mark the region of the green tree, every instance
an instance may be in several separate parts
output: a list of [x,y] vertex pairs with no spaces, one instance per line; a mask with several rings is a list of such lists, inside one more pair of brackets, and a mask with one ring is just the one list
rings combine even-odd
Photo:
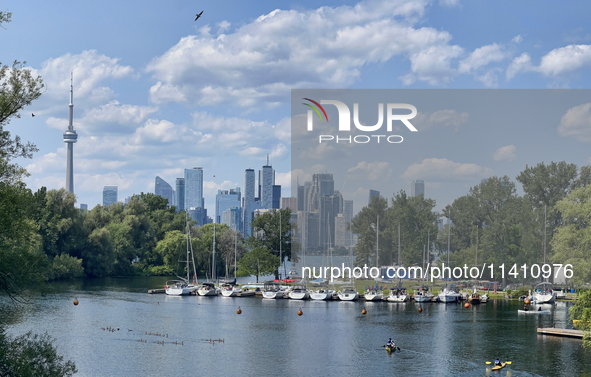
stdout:
[[221,257],[224,261],[226,278],[232,276],[231,268],[233,269],[235,257],[235,250],[236,252],[236,260],[238,260],[246,253],[246,247],[243,236],[240,231],[236,231],[232,229],[228,228],[221,232],[219,239],[219,248],[221,252]]
[[569,313],[572,320],[579,320],[574,326],[580,330],[585,331],[583,342],[584,347],[591,350],[591,290],[586,290],[579,293],[574,305],[569,309]]
[[57,349],[53,346],[51,337],[47,333],[42,335],[37,335],[30,332],[18,337],[12,338],[6,335],[4,328],[0,327],[0,376],[35,376],[54,377],[71,376],[77,372],[74,362],[70,361],[64,361],[63,357],[57,353]]
[[[350,230],[354,233],[358,234],[358,240],[355,246],[356,261],[355,262],[357,266],[370,265],[372,260],[375,262],[376,244],[377,236],[375,227],[379,216],[382,220],[379,225],[379,232],[383,232],[387,228],[387,223],[384,219],[388,208],[388,202],[385,198],[374,196],[368,206],[362,208],[360,212],[350,221]],[[382,239],[381,244],[384,245],[389,244]]]
[[237,274],[239,276],[248,276],[255,275],[258,284],[259,276],[263,276],[274,273],[279,265],[279,258],[263,247],[257,247],[248,252],[239,260]]
[[83,265],[85,272],[91,277],[102,277],[110,275],[115,261],[115,255],[109,232],[106,227],[94,229],[88,238],[87,243],[82,253]]
[[562,226],[558,227],[551,243],[555,253],[552,259],[555,263],[572,264],[574,268],[574,274],[571,280],[576,283],[585,283],[591,281],[591,185],[577,189],[562,200],[556,203],[556,209],[562,213],[564,222]]
[[[291,239],[291,222],[290,224],[291,213],[290,209],[283,209],[264,213],[255,217],[252,221],[251,226],[253,230],[253,236],[246,240],[251,248],[263,247],[279,258],[280,252],[283,258],[287,258],[288,262],[292,260]],[[275,271],[276,278],[278,278],[278,271]]]
[[[158,242],[155,249],[157,254],[160,255],[162,261],[166,269],[167,275],[171,275],[176,271],[177,275],[186,275],[186,271],[179,271],[180,266],[179,261],[181,257],[186,255],[186,236],[177,230],[173,230],[166,233],[163,239]],[[154,266],[151,266],[152,269]]]

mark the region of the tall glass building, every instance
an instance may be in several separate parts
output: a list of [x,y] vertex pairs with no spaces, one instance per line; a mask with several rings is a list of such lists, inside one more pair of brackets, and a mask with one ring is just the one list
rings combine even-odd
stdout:
[[158,195],[168,200],[168,205],[169,207],[173,205],[174,205],[173,200],[173,187],[160,177],[156,175],[155,182],[155,195]]
[[218,190],[218,194],[216,196],[216,211],[214,221],[216,223],[222,223],[222,216],[223,212],[230,208],[234,207],[241,208],[241,198],[240,187],[235,189],[225,190]]
[[411,196],[413,197],[421,195],[422,194],[423,196],[425,192],[424,189],[424,181],[422,180],[416,180],[412,182],[411,187]]
[[118,187],[116,186],[104,186],[103,193],[103,206],[108,206],[112,204],[117,202],[118,198]]
[[203,187],[203,169],[200,167],[196,167],[192,169],[185,169],[184,180],[185,178],[185,196],[184,205],[186,210],[193,208],[204,208]]
[[250,225],[253,216],[255,193],[255,173],[254,169],[245,169],[244,194],[243,217],[242,223],[243,225],[243,235],[245,239],[252,235],[252,230]]
[[185,179],[183,178],[176,178],[176,190],[175,203],[176,209],[177,211],[186,209],[185,208]]
[[261,203],[262,208],[267,209],[273,208],[273,187],[275,184],[275,173],[271,165],[265,165],[259,172],[259,196]]

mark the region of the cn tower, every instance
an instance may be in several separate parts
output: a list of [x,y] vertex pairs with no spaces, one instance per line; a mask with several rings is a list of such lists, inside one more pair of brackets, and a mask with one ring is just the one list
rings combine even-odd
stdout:
[[74,193],[73,166],[73,144],[76,143],[78,137],[76,132],[73,128],[73,76],[71,72],[70,98],[69,111],[69,120],[68,129],[64,132],[63,136],[63,140],[67,145],[67,161],[66,184],[66,190],[69,192]]

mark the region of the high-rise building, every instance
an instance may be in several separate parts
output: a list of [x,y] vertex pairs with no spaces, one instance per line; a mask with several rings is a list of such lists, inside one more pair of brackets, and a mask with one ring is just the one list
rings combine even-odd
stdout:
[[160,177],[156,175],[155,182],[155,195],[158,195],[168,200],[168,205],[169,207],[173,205],[174,205],[173,200],[173,187]]
[[259,196],[261,203],[262,208],[266,208],[270,209],[273,208],[273,187],[275,184],[275,173],[272,167],[267,161],[267,165],[263,166],[259,173]]
[[189,215],[189,217],[197,222],[197,224],[201,226],[210,223],[209,219],[207,215],[207,210],[201,207],[192,207],[187,210]]
[[108,206],[117,202],[118,198],[118,187],[116,186],[104,186],[103,193],[103,206]]
[[241,208],[241,196],[240,187],[235,189],[225,190],[218,190],[218,194],[216,196],[216,209],[214,221],[216,223],[222,223],[222,213],[228,209],[234,207]]
[[411,187],[411,196],[413,197],[421,195],[424,195],[424,181],[422,180],[416,180],[412,182]]
[[281,204],[280,208],[283,209],[289,208],[292,212],[296,212],[299,204],[298,199],[294,197],[290,197],[288,198],[281,198]]
[[272,188],[272,208],[275,209],[279,209],[280,207],[281,193],[281,185],[273,185]]
[[124,204],[130,203],[128,202],[131,200],[131,196],[127,196],[126,198],[125,196],[123,203],[124,201]]
[[240,207],[232,207],[223,211],[222,216],[222,224],[226,224],[231,229],[239,231],[241,230],[241,212]]
[[254,169],[245,169],[244,194],[243,217],[243,234],[244,238],[252,237],[252,229],[250,224],[253,217],[253,210],[255,194],[255,174]]
[[87,204],[85,204],[81,203],[80,206],[80,210],[86,211],[88,208]]
[[345,247],[349,246],[350,242],[350,238],[348,234],[347,227],[347,223],[346,217],[344,213],[339,213],[335,219],[335,229],[334,246],[339,247]]
[[177,211],[184,210],[185,208],[184,199],[185,201],[185,179],[183,178],[176,178],[176,199],[175,203],[176,209]]
[[372,200],[372,197],[377,196],[379,199],[380,195],[380,191],[376,190],[370,189],[369,194],[369,199],[368,204],[370,204]]
[[185,209],[198,208],[204,208],[203,187],[203,169],[200,167],[195,167],[192,169],[185,169],[185,177],[184,175],[185,183]]
[[304,206],[305,202],[304,197],[305,190],[305,186],[301,185],[300,186],[298,182],[297,187],[297,196],[296,194],[298,208],[294,209],[292,208],[293,211],[297,210],[298,211],[302,211],[306,208]]
[[73,193],[74,191],[73,163],[73,144],[77,142],[77,134],[73,127],[73,75],[71,72],[70,98],[69,111],[69,120],[68,129],[64,132],[63,136],[63,140],[67,146],[67,160],[66,183],[66,191]]

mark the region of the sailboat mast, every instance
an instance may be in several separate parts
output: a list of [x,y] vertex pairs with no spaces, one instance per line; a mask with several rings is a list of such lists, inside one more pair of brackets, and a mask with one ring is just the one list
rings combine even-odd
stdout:
[[544,243],[543,247],[544,257],[544,264],[546,264],[546,210],[547,208],[545,204],[544,219]]
[[280,245],[280,264],[278,268],[278,272],[280,280],[281,280],[280,268],[283,261],[282,252],[282,221],[281,210],[279,210],[280,224]]
[[236,273],[237,255],[237,239],[236,224],[234,229],[235,233],[235,250],[234,271],[234,277],[236,280]]
[[215,221],[214,224],[213,230],[212,249],[212,282],[215,281],[216,278],[215,273],[215,234],[216,236],[215,227]]
[[376,234],[376,268],[379,268],[379,215],[377,215]]
[[187,284],[191,283],[190,282],[190,276],[189,257],[190,252],[189,245],[189,226],[187,218],[186,217],[186,221],[187,241],[187,256],[186,260],[187,280]]

